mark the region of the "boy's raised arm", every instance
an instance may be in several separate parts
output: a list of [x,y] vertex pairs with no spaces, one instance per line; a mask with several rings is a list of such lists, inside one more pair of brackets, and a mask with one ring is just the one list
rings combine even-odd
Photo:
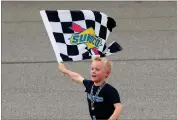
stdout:
[[70,78],[76,82],[81,83],[83,83],[84,78],[79,74],[75,72],[68,70],[63,63],[59,63],[59,70],[63,73],[70,77]]

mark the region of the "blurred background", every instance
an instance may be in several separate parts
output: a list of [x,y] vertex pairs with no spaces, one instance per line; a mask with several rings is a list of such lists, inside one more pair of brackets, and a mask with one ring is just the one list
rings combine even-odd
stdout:
[[[74,83],[67,77],[62,75],[59,71],[54,52],[40,15],[39,11],[48,9],[52,10],[67,9],[77,10],[82,9],[98,10],[114,18],[117,22],[117,26],[110,35],[108,42],[117,41],[123,48],[124,50],[107,58],[113,61],[113,71],[108,81],[111,84],[116,87],[119,92],[123,107],[120,120],[131,119],[177,119],[177,44],[177,2],[165,2],[149,1],[137,2],[133,1],[129,2],[116,1],[112,2],[61,2],[57,1],[53,2],[44,1],[20,1],[16,2],[8,1],[2,1],[2,57],[2,74],[1,87],[2,103],[1,114],[3,120],[22,120],[26,119],[41,120],[55,119],[60,120],[64,119],[79,120],[90,119],[87,105],[85,89],[84,86]],[[89,69],[91,62],[90,60],[77,62],[66,62],[65,64],[68,68],[81,74],[85,77],[89,79]]]

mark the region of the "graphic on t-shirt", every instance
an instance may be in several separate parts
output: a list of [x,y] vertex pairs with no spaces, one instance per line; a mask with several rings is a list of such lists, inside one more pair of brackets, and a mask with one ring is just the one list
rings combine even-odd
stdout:
[[92,99],[91,94],[87,93],[89,94],[87,95],[89,100],[93,101],[93,98],[95,99],[96,97],[96,100],[94,101],[99,102],[103,102],[104,100],[104,98],[103,97],[95,96],[94,95]]

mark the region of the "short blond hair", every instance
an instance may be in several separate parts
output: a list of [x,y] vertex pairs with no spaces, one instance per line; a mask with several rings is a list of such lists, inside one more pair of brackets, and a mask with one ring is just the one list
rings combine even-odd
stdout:
[[92,62],[97,61],[103,62],[105,64],[108,71],[111,72],[112,68],[112,62],[106,58],[104,57],[96,57],[92,59]]

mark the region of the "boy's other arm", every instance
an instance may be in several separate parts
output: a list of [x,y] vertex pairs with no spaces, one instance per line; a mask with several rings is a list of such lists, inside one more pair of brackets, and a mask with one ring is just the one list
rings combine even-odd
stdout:
[[81,83],[83,83],[84,78],[79,74],[77,73],[67,69],[63,63],[59,63],[59,70],[63,73],[70,77],[70,78],[76,82]]
[[115,109],[113,113],[110,117],[109,120],[117,120],[120,116],[121,111],[122,109],[122,105],[119,103],[115,103],[114,105]]

